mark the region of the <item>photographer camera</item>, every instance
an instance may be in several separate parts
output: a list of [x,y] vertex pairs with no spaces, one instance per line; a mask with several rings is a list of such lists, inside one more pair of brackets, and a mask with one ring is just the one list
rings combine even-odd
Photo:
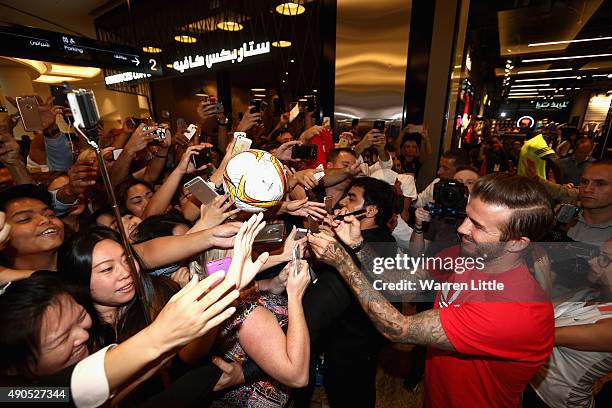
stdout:
[[[460,241],[456,230],[465,218],[465,210],[469,195],[475,182],[479,177],[478,171],[473,166],[460,166],[452,179],[442,179],[434,185],[433,200],[424,207],[415,209],[415,224],[410,241],[410,251],[412,256],[419,256],[427,252],[431,254]],[[436,242],[436,248],[429,248],[432,242]]]

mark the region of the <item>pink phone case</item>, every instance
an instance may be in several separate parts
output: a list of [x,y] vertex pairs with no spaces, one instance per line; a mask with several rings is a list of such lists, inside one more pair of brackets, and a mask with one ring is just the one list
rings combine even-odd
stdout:
[[208,276],[209,276],[218,271],[222,270],[226,273],[228,272],[231,262],[232,258],[230,257],[226,257],[217,260],[211,261],[206,263],[206,271]]

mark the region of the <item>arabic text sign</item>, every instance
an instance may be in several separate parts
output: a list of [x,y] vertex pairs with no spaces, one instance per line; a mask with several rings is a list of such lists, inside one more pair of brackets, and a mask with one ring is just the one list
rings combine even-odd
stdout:
[[569,101],[561,101],[557,102],[553,101],[545,101],[541,102],[539,101],[537,102],[536,103],[536,109],[554,110],[558,110],[567,108],[569,105]]
[[186,70],[204,66],[210,69],[214,65],[222,62],[231,61],[232,63],[241,62],[246,58],[259,55],[270,53],[270,41],[256,44],[252,41],[248,43],[243,43],[241,47],[236,49],[230,50],[223,49],[219,52],[205,55],[186,56],[183,60],[174,61],[172,65],[174,69],[182,73]]

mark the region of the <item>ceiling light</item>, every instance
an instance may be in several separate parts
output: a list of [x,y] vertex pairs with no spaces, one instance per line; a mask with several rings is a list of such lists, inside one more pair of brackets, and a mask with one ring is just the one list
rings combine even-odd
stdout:
[[150,46],[146,46],[142,47],[142,49],[144,52],[151,53],[161,53],[162,51],[161,49],[156,47]]
[[237,22],[231,21],[224,21],[217,24],[217,27],[222,30],[227,31],[239,31],[243,29],[243,25]]
[[284,48],[285,47],[289,47],[291,46],[291,42],[290,41],[280,40],[279,41],[275,41],[270,44],[274,47]]
[[251,91],[256,92],[264,92],[267,90],[264,88],[251,88]]
[[576,87],[578,88],[574,88],[574,90],[579,90],[582,88]]
[[567,76],[563,77],[557,77],[541,78],[521,79],[517,79],[516,82],[529,82],[551,80],[570,79],[575,79],[578,77],[574,76]]
[[564,60],[577,59],[590,58],[605,57],[612,56],[612,53],[607,53],[605,54],[600,54],[578,55],[574,56],[556,57],[541,58],[529,59],[523,59],[522,62],[538,62],[547,61]]
[[268,96],[265,94],[255,94],[252,96],[257,97],[259,97],[264,98]]
[[173,70],[173,65],[171,64],[166,64],[167,69],[168,68],[172,68]]
[[576,79],[580,80],[582,77],[583,76],[577,76]]
[[285,83],[287,81],[283,80],[282,79],[282,83]]
[[205,88],[200,88],[196,93],[195,95],[198,96],[208,96],[208,95],[204,89]]
[[518,85],[516,84],[512,86],[518,88],[523,87],[545,87],[551,85],[548,83],[544,84],[529,84]]
[[289,75],[289,72],[284,73],[287,75]]
[[575,40],[559,41],[549,42],[535,43],[531,43],[527,45],[530,47],[544,46],[548,45],[565,44],[571,43],[586,42],[592,41],[607,40],[612,39],[612,37],[601,37],[597,38],[592,38]]
[[293,2],[287,2],[279,5],[275,8],[276,12],[282,15],[293,16],[301,14],[305,12],[305,7],[297,3]]
[[187,35],[178,35],[174,37],[174,39],[175,41],[183,43],[193,43],[197,42],[197,39],[194,37]]
[[300,102],[307,102],[307,99],[305,98],[301,98],[297,100]]
[[591,76],[596,77],[608,77],[608,74],[594,74]]
[[517,74],[527,74],[540,73],[553,72],[566,71],[570,71],[574,68],[562,68],[558,69],[548,69],[536,70],[522,71],[518,71]]
[[293,59],[291,59],[290,62],[293,63],[296,61]]
[[66,76],[44,75],[40,75],[37,79],[33,80],[34,82],[49,83],[57,83],[75,81],[80,79],[78,78]]
[[313,92],[316,92],[314,93],[318,92],[317,89],[313,89]]
[[512,93],[512,92],[508,94],[511,96],[519,96],[534,95],[538,95],[538,92],[534,92],[516,93]]
[[92,67],[84,67],[67,65],[57,64],[51,64],[51,69],[47,73],[55,75],[60,75],[84,78],[92,78],[100,74],[101,70],[100,68]]

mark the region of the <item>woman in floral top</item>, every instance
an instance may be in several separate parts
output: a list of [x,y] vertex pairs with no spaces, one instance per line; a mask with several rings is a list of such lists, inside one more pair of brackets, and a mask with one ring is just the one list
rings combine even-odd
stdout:
[[[236,313],[234,319],[226,321],[219,329],[215,346],[217,355],[223,355],[227,360],[241,361],[248,355],[270,378],[229,390],[212,403],[212,407],[283,407],[288,403],[290,388],[300,388],[307,384],[309,376],[310,341],[302,305],[302,298],[310,280],[309,270],[307,261],[300,261],[296,266],[292,261],[283,270],[288,276],[285,296],[259,291],[255,286],[243,291],[238,301]],[[261,257],[254,264],[251,260],[251,251],[240,251],[235,249],[233,254],[244,254],[233,258],[228,273],[237,282],[237,287],[241,289],[241,280],[250,281],[250,277],[260,269]],[[254,236],[260,231],[254,230]],[[286,325],[286,335],[283,329]]]

